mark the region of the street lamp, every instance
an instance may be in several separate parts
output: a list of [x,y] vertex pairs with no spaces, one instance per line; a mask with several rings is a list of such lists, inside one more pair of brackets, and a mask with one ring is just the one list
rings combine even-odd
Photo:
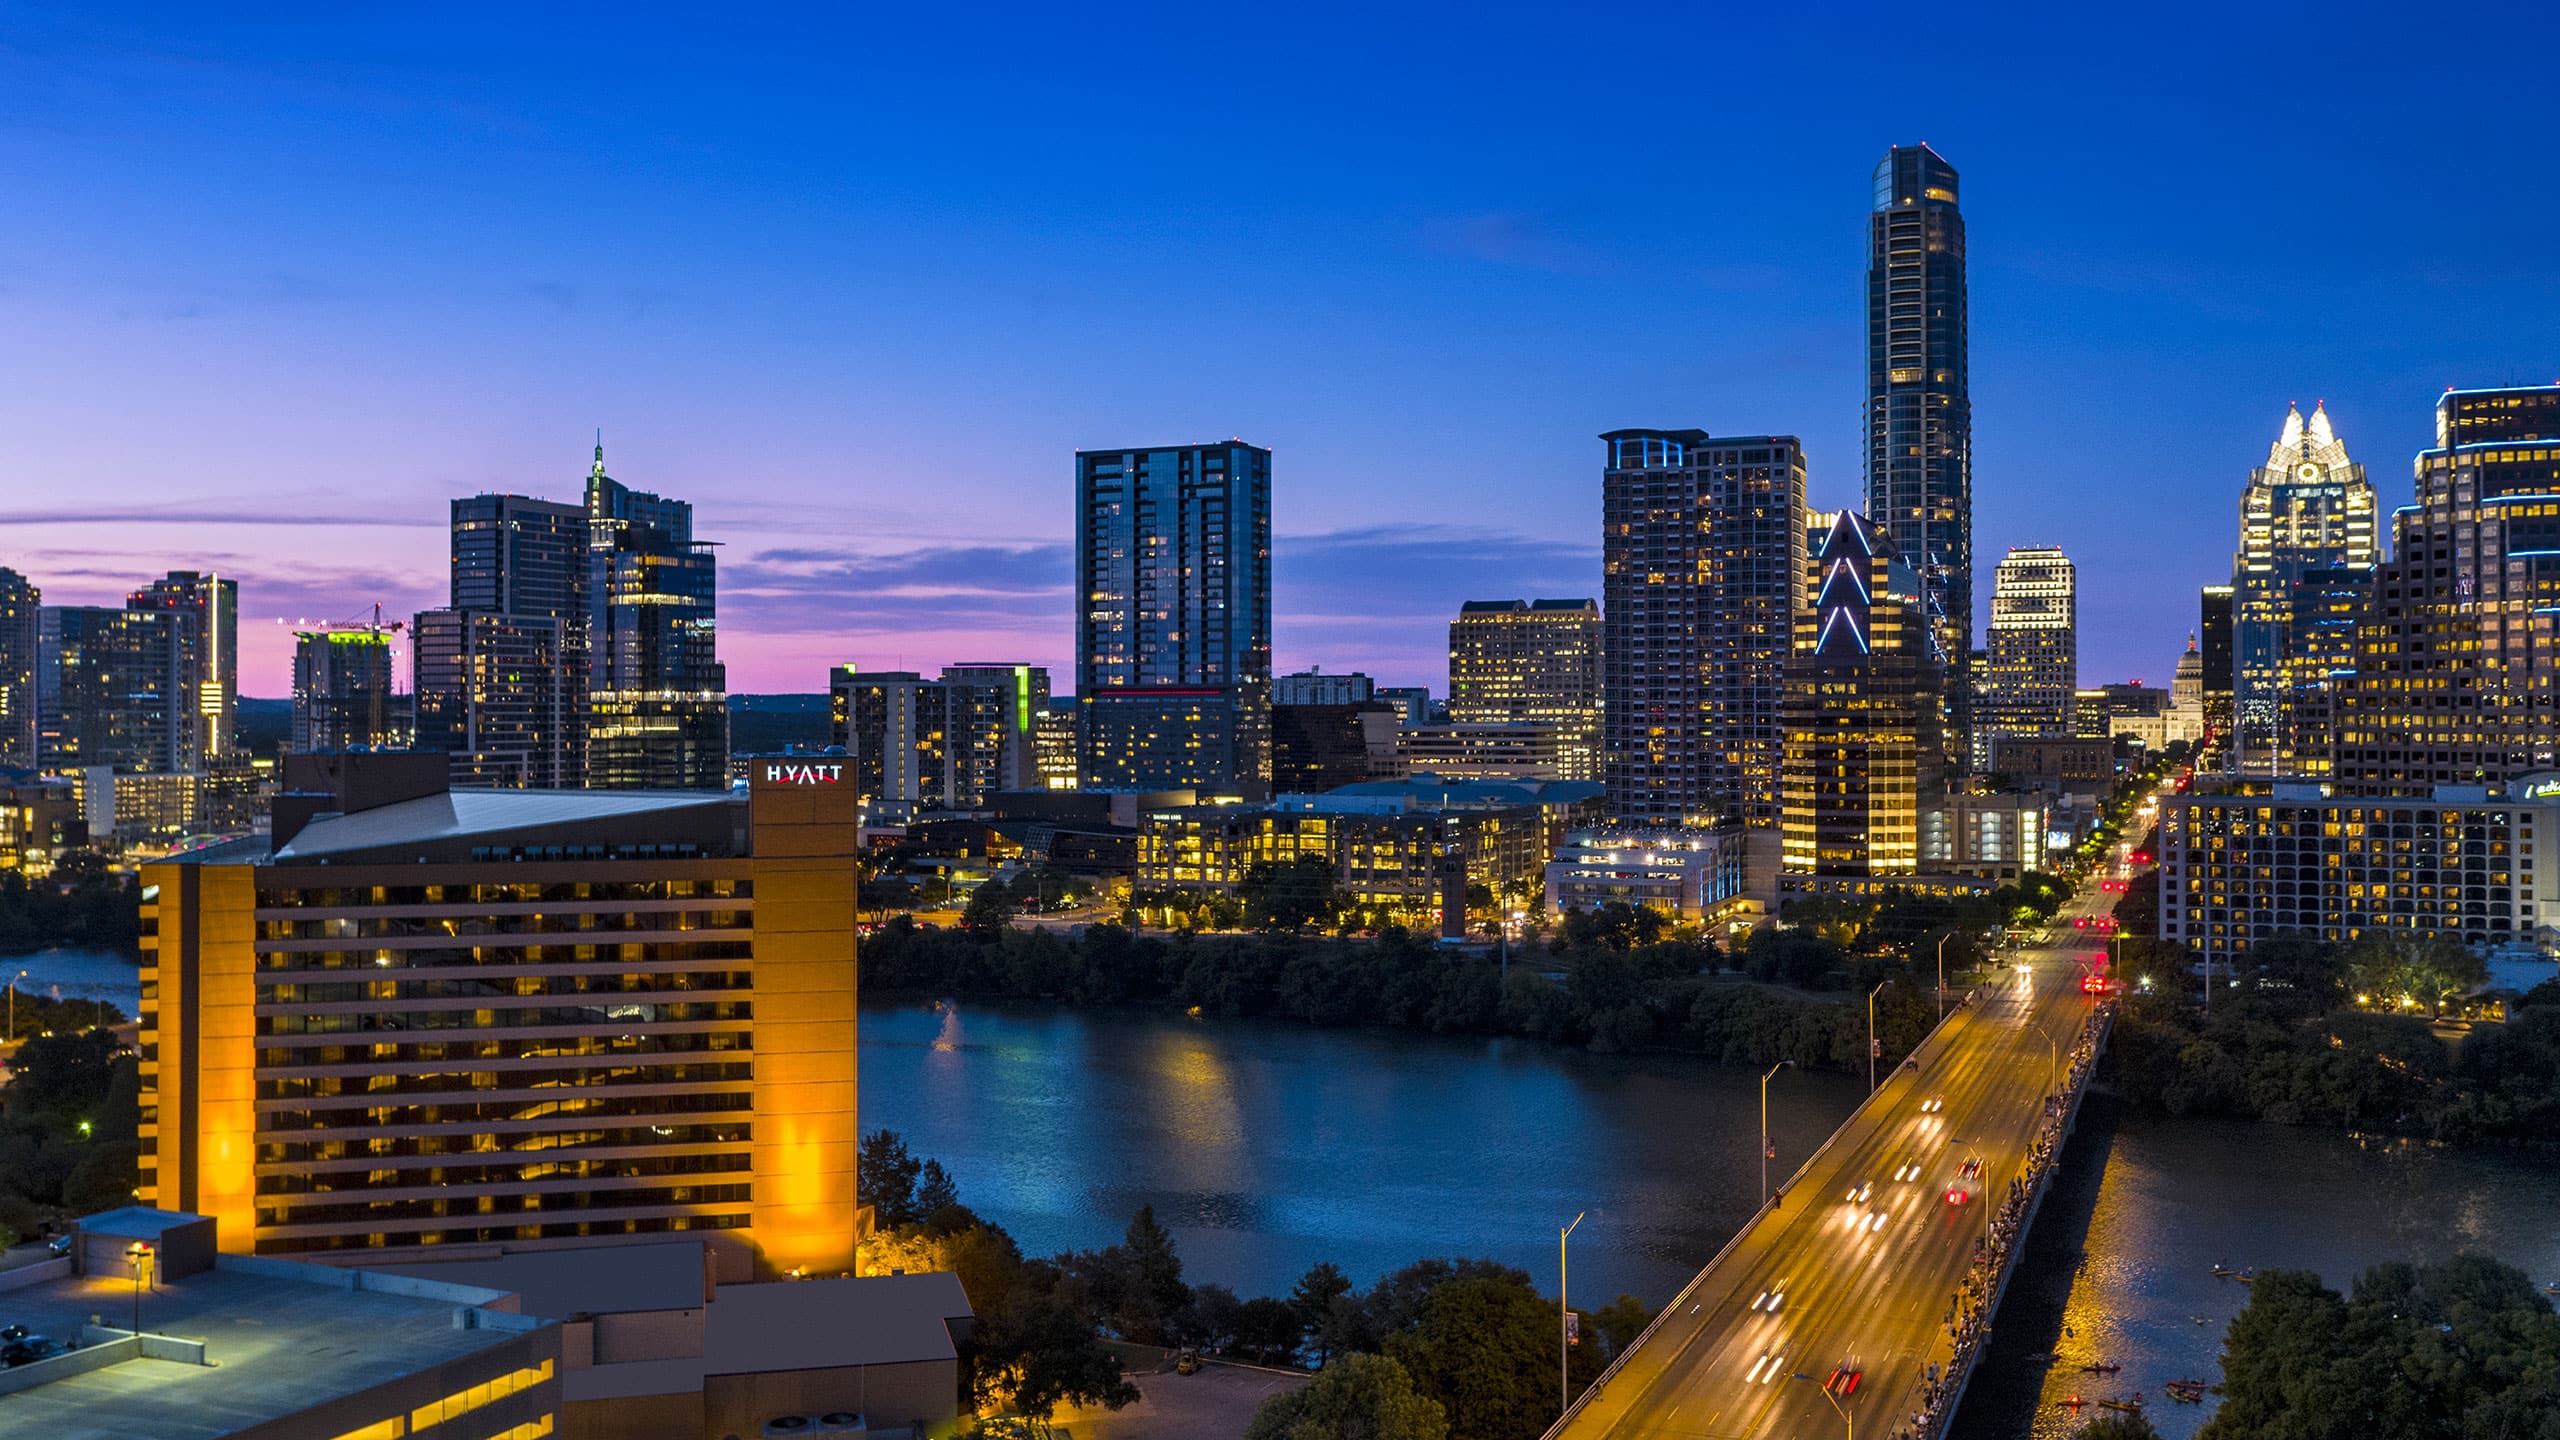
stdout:
[[7,1038],[14,1043],[16,1038],[15,1033],[14,1010],[15,995],[18,982],[23,981],[29,972],[22,968],[8,985],[8,1007]]
[[1942,935],[1936,947],[1937,967],[1937,1003],[1938,1018],[1943,1022],[1944,1014],[1946,988],[1944,981],[1944,947],[1947,941],[1952,938],[1954,932],[1950,931]]
[[128,1245],[125,1253],[133,1268],[134,1289],[133,1294],[133,1332],[138,1342],[141,1336],[140,1323],[141,1297],[148,1265],[153,1253],[152,1247],[146,1242],[136,1241]]
[[1870,992],[1867,998],[1867,1015],[1869,1035],[1870,1085],[1871,1095],[1877,1087],[1876,1076],[1876,1066],[1880,1051],[1875,1028],[1874,1005],[1875,997],[1889,981],[1881,981]]
[[1573,1222],[1560,1229],[1559,1240],[1559,1359],[1560,1417],[1570,1405],[1569,1370],[1570,1316],[1567,1300],[1567,1264],[1566,1241],[1588,1212],[1578,1212]]
[[2058,1091],[2058,1046],[2049,1032],[2045,1030],[2041,1023],[2030,1021],[2030,1025],[2044,1038],[2048,1039],[2049,1051],[2049,1076],[2047,1093],[2050,1097]]
[[1762,1204],[1765,1209],[1769,1199],[1768,1161],[1773,1151],[1768,1132],[1767,1089],[1769,1080],[1782,1068],[1789,1066],[1793,1062],[1782,1060],[1772,1066],[1761,1080],[1761,1160]]

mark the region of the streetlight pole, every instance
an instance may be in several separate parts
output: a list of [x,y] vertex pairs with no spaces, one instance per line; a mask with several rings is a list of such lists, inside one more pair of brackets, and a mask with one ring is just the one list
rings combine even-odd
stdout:
[[1573,1222],[1560,1229],[1559,1240],[1559,1356],[1560,1418],[1570,1405],[1569,1370],[1570,1320],[1567,1296],[1567,1262],[1566,1241],[1588,1212],[1578,1212]]
[[1944,980],[1944,947],[1948,939],[1952,939],[1953,931],[1942,935],[1936,947],[1937,965],[1937,1011],[1939,1020],[1943,1021],[1944,1016],[1946,988]]
[[1835,1410],[1843,1417],[1845,1427],[1844,1440],[1854,1440],[1854,1424],[1852,1418],[1830,1389],[1826,1388],[1823,1392]]
[[152,1255],[152,1247],[146,1242],[137,1241],[128,1245],[126,1254],[133,1267],[134,1288],[133,1293],[133,1333],[139,1343],[141,1333],[140,1326],[141,1297],[146,1267]]
[[1769,1138],[1767,1098],[1768,1082],[1779,1070],[1789,1065],[1792,1061],[1782,1060],[1772,1066],[1761,1080],[1761,1160],[1762,1204],[1765,1209],[1769,1197],[1768,1162],[1772,1148]]
[[1869,1035],[1870,1087],[1871,1095],[1877,1087],[1876,1068],[1880,1050],[1876,1035],[1874,1008],[1875,997],[1889,981],[1881,981],[1870,992],[1867,998],[1867,1015]]
[[15,1042],[14,1004],[17,984],[25,978],[29,972],[22,968],[8,985],[8,1006],[7,1037],[10,1041]]
[[2048,1096],[2054,1095],[2058,1087],[2058,1045],[2050,1034],[2040,1023],[2030,1022],[2039,1035],[2048,1040],[2049,1050],[2049,1065]]

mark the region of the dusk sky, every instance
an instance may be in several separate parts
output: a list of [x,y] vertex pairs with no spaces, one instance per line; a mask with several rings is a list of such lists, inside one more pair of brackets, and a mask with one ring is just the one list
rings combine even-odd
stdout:
[[244,694],[287,693],[290,621],[443,603],[447,498],[487,489],[575,499],[598,426],[617,479],[697,503],[697,534],[721,542],[721,644],[733,691],[819,691],[829,663],[928,669],[968,659],[1044,661],[1070,687],[1072,451],[1239,436],[1275,451],[1277,660],[1445,689],[1445,623],[1464,599],[1598,594],[1600,431],[1639,424],[1803,437],[1818,506],[1858,503],[1868,173],[1889,143],[1927,140],[1961,168],[1971,259],[1978,597],[2007,546],[2058,543],[2081,565],[2081,680],[2167,679],[2204,584],[2227,576],[2238,493],[2293,402],[2321,400],[2390,505],[2403,504],[2442,389],[2560,377],[2560,188],[2550,180],[2552,13],[2387,6],[2009,7],[1933,32],[1956,7],[1457,7],[1041,7],[128,7],[121,18],[0,2],[0,557],[59,603],[107,603],[167,568],[213,568],[240,578]]

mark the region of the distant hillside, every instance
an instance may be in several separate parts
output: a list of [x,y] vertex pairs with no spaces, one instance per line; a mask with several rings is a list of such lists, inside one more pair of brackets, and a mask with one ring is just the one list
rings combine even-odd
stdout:
[[[823,748],[830,740],[830,697],[825,694],[734,694],[729,697],[732,753],[775,753],[794,745],[807,749]],[[252,754],[273,754],[286,742],[291,730],[292,701],[243,697],[237,701],[237,743]]]

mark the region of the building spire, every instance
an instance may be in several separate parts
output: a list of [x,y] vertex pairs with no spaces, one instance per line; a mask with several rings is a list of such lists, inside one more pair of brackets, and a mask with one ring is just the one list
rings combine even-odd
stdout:
[[596,441],[593,454],[593,462],[591,470],[591,479],[606,479],[601,440],[600,426],[596,432]]

